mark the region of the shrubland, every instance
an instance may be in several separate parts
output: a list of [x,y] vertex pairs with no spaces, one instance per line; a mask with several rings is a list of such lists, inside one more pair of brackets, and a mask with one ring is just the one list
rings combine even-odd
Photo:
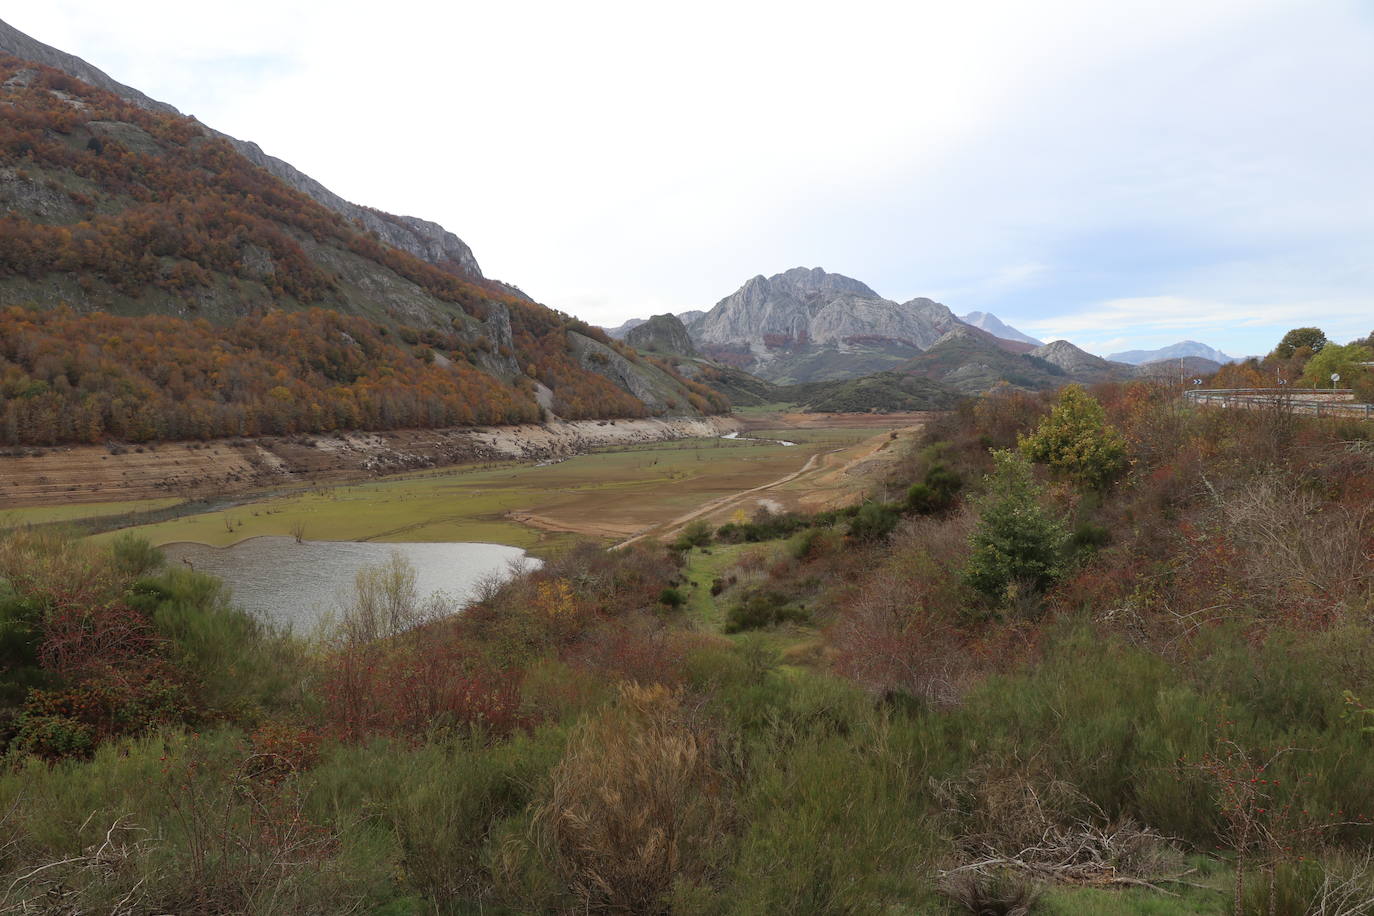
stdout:
[[305,645],[236,612],[209,578],[158,567],[156,554],[130,540],[104,551],[51,536],[12,531],[0,544],[5,769],[0,775],[0,906],[129,912],[1094,913],[1370,913],[1374,803],[1374,429],[1271,411],[1197,410],[1166,384],[1133,381],[1039,395],[1006,392],[971,402],[932,422],[880,492],[901,496],[816,515],[771,515],[687,531],[673,543],[606,551],[582,546],[484,594],[459,616],[443,616],[415,593],[401,564],[365,573],[332,638]]

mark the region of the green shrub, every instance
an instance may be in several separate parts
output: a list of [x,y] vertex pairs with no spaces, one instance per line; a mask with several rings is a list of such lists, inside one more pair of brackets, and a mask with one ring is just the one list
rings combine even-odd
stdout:
[[1106,527],[1090,522],[1082,522],[1075,526],[1069,541],[1069,546],[1078,551],[1089,551],[1098,549],[1107,545],[1111,539],[1110,532]]
[[682,606],[685,602],[685,598],[678,589],[672,587],[668,587],[663,589],[659,596],[659,603],[671,609],[676,609]]
[[848,533],[851,538],[861,542],[877,542],[887,537],[897,525],[900,518],[894,509],[884,504],[872,502],[868,502],[861,507],[850,523]]
[[294,702],[303,676],[309,672],[309,663],[302,645],[244,611],[231,606],[221,581],[210,576],[185,569],[169,569],[158,577],[139,580],[130,588],[129,604],[149,615],[158,633],[167,639],[172,657],[194,676],[199,701],[215,713],[251,717],[257,710]]
[[17,719],[17,732],[9,744],[7,753],[11,760],[21,759],[25,755],[32,755],[47,760],[57,760],[75,757],[79,758],[88,756],[95,746],[95,735],[91,726],[69,716],[59,715],[36,715],[25,713]]
[[[387,817],[394,826],[405,883],[434,905],[445,906],[490,899],[495,892],[488,864],[495,851],[491,845],[493,834],[504,820],[519,816],[533,799],[561,754],[564,739],[556,730],[542,730],[531,737],[518,736],[508,743],[489,746],[480,741],[434,742],[411,752],[391,747],[390,763],[379,753],[385,745],[366,751],[367,766],[398,768],[384,790]],[[338,778],[347,778],[346,770],[339,771]]]
[[788,622],[804,622],[810,619],[804,608],[793,606],[785,595],[771,590],[763,590],[750,593],[728,610],[723,632],[730,634],[769,627]]
[[954,505],[958,493],[963,487],[963,477],[942,463],[937,462],[930,465],[921,482],[912,485],[907,492],[905,508],[909,511],[924,515],[937,514],[947,511]]
[[751,521],[742,523],[730,522],[718,529],[716,538],[727,543],[752,543],[776,539],[787,536],[812,524],[815,520],[792,513],[775,514],[762,509]]
[[40,666],[38,654],[41,635],[42,607],[36,600],[19,596],[4,580],[0,579],[0,708],[21,705],[27,689],[48,683],[50,677]]
[[697,519],[686,526],[671,546],[673,550],[682,551],[689,550],[696,547],[704,547],[711,543],[713,533],[710,525],[704,519]]
[[116,536],[109,545],[115,568],[124,575],[136,577],[145,575],[165,565],[165,555],[144,538],[127,533]]
[[911,757],[901,737],[890,734],[886,740],[852,706],[842,714],[843,731],[818,727],[806,720],[782,719],[786,730],[754,745],[742,807],[747,828],[719,896],[733,913],[780,913],[939,912],[928,877],[929,864],[944,851],[930,817],[926,773]]
[[995,601],[1006,601],[1013,589],[1024,588],[1041,591],[1063,573],[1067,537],[1062,525],[1039,504],[1039,489],[1034,482],[1029,464],[1017,454],[1005,450],[994,453],[995,471],[986,478],[987,492],[978,503],[980,519],[969,541],[973,550],[964,573],[968,584]]
[[811,527],[803,530],[792,537],[787,543],[787,553],[794,559],[803,561],[825,553],[832,552],[840,547],[839,535],[832,529],[821,527]]

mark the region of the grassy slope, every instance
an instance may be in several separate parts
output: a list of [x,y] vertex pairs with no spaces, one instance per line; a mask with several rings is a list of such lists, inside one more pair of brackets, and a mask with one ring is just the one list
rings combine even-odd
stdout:
[[68,522],[99,518],[131,512],[167,508],[183,501],[178,496],[156,499],[132,500],[96,503],[81,503],[57,506],[29,507],[0,510],[0,528],[12,525],[41,524],[52,522]]

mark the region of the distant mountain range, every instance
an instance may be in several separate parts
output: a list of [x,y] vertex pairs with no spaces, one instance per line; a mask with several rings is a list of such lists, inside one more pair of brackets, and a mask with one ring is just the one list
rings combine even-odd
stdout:
[[[1072,381],[1087,383],[1134,377],[1139,370],[1127,364],[1102,359],[1062,340],[1043,344],[983,311],[957,317],[944,305],[923,297],[900,303],[884,298],[860,281],[819,269],[796,268],[770,277],[756,276],[708,311],[633,320],[613,332],[625,334],[625,341],[648,353],[671,357],[682,374],[714,385],[740,404],[788,400],[818,409],[862,409],[866,398],[874,409],[939,409],[966,395],[981,393],[1001,384],[1028,390],[1054,388]],[[697,355],[689,355],[688,340]]]
[[975,311],[962,316],[961,320],[965,323],[988,332],[1001,339],[1020,341],[1036,346],[1041,346],[1044,342],[1025,334],[1001,321],[993,314],[980,311]]
[[[796,268],[770,277],[756,276],[707,312],[686,312],[678,314],[699,352],[719,362],[740,368],[774,383],[787,384],[854,378],[896,367],[934,346],[944,335],[961,327],[992,331],[989,338],[1010,352],[1026,352],[1041,343],[1005,324],[989,313],[972,313],[967,322],[954,315],[945,305],[923,297],[900,303],[885,298],[860,281],[818,268]],[[623,338],[645,320],[635,319],[607,333]]]
[[1154,350],[1132,350],[1110,355],[1108,359],[1133,365],[1142,365],[1166,360],[1181,359],[1192,357],[1207,360],[1222,365],[1240,360],[1242,358],[1232,357],[1203,343],[1189,340]]

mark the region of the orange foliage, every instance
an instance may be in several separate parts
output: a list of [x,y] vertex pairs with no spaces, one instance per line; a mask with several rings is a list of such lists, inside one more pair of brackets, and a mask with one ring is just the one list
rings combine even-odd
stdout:
[[[100,441],[108,437],[133,441],[266,434],[534,422],[540,414],[528,389],[510,386],[470,364],[457,333],[401,331],[424,345],[411,347],[382,325],[322,309],[248,316],[227,327],[164,317],[131,318],[100,313],[82,316],[66,308],[44,313],[9,307],[0,311],[0,443],[23,445]],[[433,359],[434,351],[447,352],[453,364],[441,367]]]

